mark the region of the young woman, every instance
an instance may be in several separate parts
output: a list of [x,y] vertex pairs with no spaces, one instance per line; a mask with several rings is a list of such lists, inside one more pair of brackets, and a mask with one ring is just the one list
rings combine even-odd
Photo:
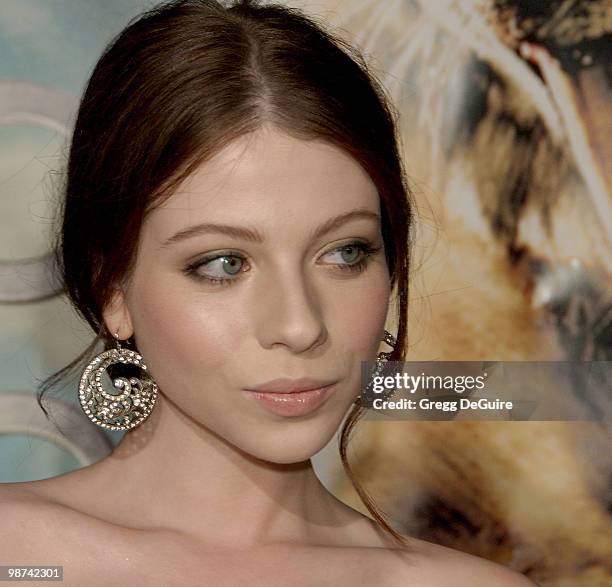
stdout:
[[[213,0],[168,2],[142,15],[113,41],[96,66],[81,101],[70,151],[57,255],[68,297],[97,334],[90,348],[53,380],[86,361],[80,388],[81,403],[93,424],[128,431],[112,454],[93,465],[47,480],[3,485],[1,495],[0,565],[63,565],[67,585],[493,585],[532,585],[527,579],[489,561],[397,534],[363,494],[374,521],[336,500],[315,477],[310,458],[326,445],[344,421],[341,449],[345,458],[347,435],[360,414],[361,362],[374,360],[381,345],[395,341],[384,332],[392,294],[400,316],[395,345],[388,358],[402,360],[405,349],[411,208],[398,151],[394,119],[382,91],[357,53],[296,10],[241,2],[228,7]],[[104,392],[100,374],[108,368],[117,390]],[[106,352],[92,356],[100,340]]]

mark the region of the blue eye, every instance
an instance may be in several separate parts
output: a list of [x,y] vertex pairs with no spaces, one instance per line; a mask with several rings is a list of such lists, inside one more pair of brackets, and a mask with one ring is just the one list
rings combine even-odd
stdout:
[[[240,278],[239,274],[245,272],[246,258],[241,255],[233,253],[225,253],[201,259],[185,268],[184,272],[198,280],[220,285],[228,285],[236,281]],[[340,255],[340,263],[330,263],[334,268],[344,272],[348,271],[357,273],[363,271],[369,263],[369,257],[381,250],[382,247],[373,247],[371,242],[355,241],[334,249],[325,255]],[[213,275],[203,273],[198,271],[201,267],[214,267],[216,263],[221,274]]]
[[[354,241],[330,251],[330,254],[334,255],[339,254],[346,263],[333,264],[335,268],[343,272],[348,272],[359,273],[366,269],[369,264],[371,256],[379,252],[383,246],[376,247],[369,241]],[[348,256],[349,260],[345,261]]]
[[[202,279],[214,283],[225,283],[235,281],[237,278],[227,278],[222,275],[236,275],[242,272],[246,259],[240,255],[232,254],[223,254],[209,258],[205,258],[198,261],[186,269],[187,273],[194,276],[198,279]],[[212,276],[199,273],[196,270],[202,267],[214,266],[215,262],[219,269],[223,272],[221,276]]]
[[[332,254],[339,254],[343,260],[348,264],[346,265],[339,264],[339,267],[344,268],[352,268],[359,264],[359,254],[366,254],[369,249],[365,249],[364,243],[350,243],[352,244],[345,245],[333,251]],[[346,259],[345,255],[349,257],[349,260]]]

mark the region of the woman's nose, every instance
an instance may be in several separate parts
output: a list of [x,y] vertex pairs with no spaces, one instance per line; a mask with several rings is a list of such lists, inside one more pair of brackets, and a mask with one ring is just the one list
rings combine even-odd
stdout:
[[258,334],[260,342],[265,348],[271,348],[276,345],[281,345],[285,346],[294,353],[302,353],[321,344],[327,337],[320,296],[312,283],[309,283],[301,273],[296,272],[277,279],[264,292],[257,304],[260,310],[258,326]]

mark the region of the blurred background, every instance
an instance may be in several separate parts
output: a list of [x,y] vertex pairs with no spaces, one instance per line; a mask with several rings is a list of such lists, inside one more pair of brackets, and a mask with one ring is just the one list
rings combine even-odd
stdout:
[[[321,19],[362,50],[374,74],[383,82],[399,114],[404,160],[415,199],[416,244],[411,274],[408,361],[515,361],[612,361],[612,0],[307,0],[285,2]],[[156,2],[141,0],[1,0],[0,21],[0,482],[42,479],[80,468],[107,455],[122,434],[105,432],[90,423],[77,405],[77,378],[47,395],[65,435],[48,422],[34,397],[38,382],[74,359],[94,337],[65,300],[50,269],[49,250],[72,122],[84,84],[104,46],[131,18]],[[359,479],[402,531],[494,560],[525,573],[545,587],[592,587],[612,584],[612,391],[606,403],[593,406],[592,422],[361,422],[353,440],[350,458]],[[344,501],[366,513],[342,471],[335,440],[313,459],[326,485]]]

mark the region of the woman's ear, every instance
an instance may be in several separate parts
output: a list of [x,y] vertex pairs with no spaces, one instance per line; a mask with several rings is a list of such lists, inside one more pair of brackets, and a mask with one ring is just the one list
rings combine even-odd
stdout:
[[124,340],[130,338],[133,334],[133,326],[130,314],[127,305],[126,296],[122,288],[116,287],[112,296],[103,311],[103,318],[107,329],[113,335],[118,332],[119,339]]

